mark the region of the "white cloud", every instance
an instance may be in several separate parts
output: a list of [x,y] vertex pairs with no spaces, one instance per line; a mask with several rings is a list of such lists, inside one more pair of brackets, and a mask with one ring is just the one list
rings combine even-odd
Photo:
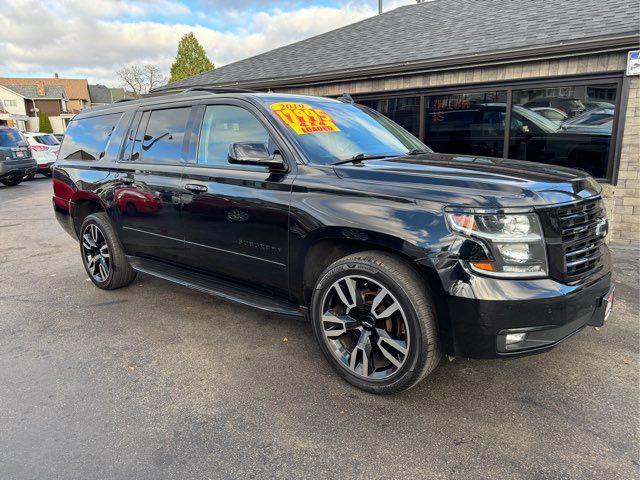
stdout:
[[[376,13],[377,2],[346,3],[339,7],[306,6],[287,10],[284,5],[260,11],[260,1],[254,1],[251,16],[236,7],[224,8],[216,1],[216,8],[194,11],[188,6],[173,0],[152,1],[148,0],[45,0],[4,0],[0,14],[0,75],[6,74],[31,76],[40,72],[58,73],[62,76],[86,77],[92,82],[98,82],[113,86],[118,84],[114,71],[129,63],[154,63],[167,73],[173,60],[180,36],[193,30],[216,67],[244,58],[366,18]],[[218,30],[204,25],[216,24],[207,18],[207,11],[215,12],[216,19],[232,27]],[[385,2],[385,9],[413,2],[408,0],[390,0]],[[236,6],[239,2],[226,2]]]

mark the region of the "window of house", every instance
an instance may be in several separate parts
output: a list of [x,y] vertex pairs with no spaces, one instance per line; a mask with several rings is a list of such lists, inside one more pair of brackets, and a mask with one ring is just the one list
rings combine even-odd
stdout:
[[504,134],[506,113],[506,91],[492,91],[490,92],[466,93],[425,96],[425,143],[436,152],[503,157]]
[[414,97],[408,97],[358,101],[357,103],[367,106],[381,113],[392,120],[417,137],[419,137],[420,111],[420,97],[416,96]]
[[75,119],[70,122],[58,155],[60,159],[95,160],[102,158],[108,141],[114,128],[122,114],[116,113],[94,117]]
[[14,99],[8,99],[6,100],[2,100],[2,101],[6,108],[7,107],[16,107],[17,105],[17,101]]
[[173,164],[183,162],[182,153],[185,133],[190,114],[191,108],[186,107],[151,111],[145,128],[144,118],[140,125],[140,131],[144,131],[139,149],[134,148],[139,155],[132,156],[132,160],[155,164]]
[[[235,167],[228,162],[228,155],[231,144],[240,142],[261,143],[267,145],[268,151],[272,154],[276,148],[270,137],[268,131],[256,117],[248,111],[240,107],[228,105],[211,105],[206,107],[201,129],[201,136],[198,148],[198,164],[223,167]],[[244,169],[253,167],[241,166]]]
[[[617,113],[615,106],[616,102],[617,88],[615,84],[581,85],[514,90],[511,117],[509,148],[509,157],[580,169],[585,171],[598,178],[603,178],[607,176],[613,124]],[[560,112],[561,119],[556,120],[550,119],[547,112]]]

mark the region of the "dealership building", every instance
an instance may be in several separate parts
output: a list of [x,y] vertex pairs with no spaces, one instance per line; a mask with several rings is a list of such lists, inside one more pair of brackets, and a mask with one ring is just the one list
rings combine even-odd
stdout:
[[513,158],[584,169],[602,182],[611,226],[611,243],[637,247],[640,237],[639,165],[640,161],[640,10],[636,0],[435,0],[393,9],[389,12],[162,87],[155,91],[172,91],[197,86],[232,87],[337,97],[346,92],[358,102],[384,113],[418,137],[435,151],[468,155]]

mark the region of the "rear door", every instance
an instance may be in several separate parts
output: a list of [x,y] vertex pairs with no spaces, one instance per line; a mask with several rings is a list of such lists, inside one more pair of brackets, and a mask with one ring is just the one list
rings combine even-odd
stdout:
[[188,261],[191,267],[213,274],[228,277],[279,293],[287,292],[288,222],[291,187],[294,176],[294,163],[289,160],[289,172],[274,172],[263,166],[233,165],[228,162],[229,146],[237,142],[266,143],[271,154],[277,151],[285,157],[291,158],[284,149],[282,139],[261,113],[246,101],[227,99],[199,106],[201,120],[197,122],[200,132],[195,161],[186,166],[182,184],[183,207],[182,212]]
[[180,202],[181,182],[189,140],[188,135],[192,109],[189,105],[145,109],[137,113],[123,148],[123,161],[118,180],[119,184],[114,191],[114,203],[120,218],[121,239],[127,254],[182,264],[184,252],[184,239],[180,216]]

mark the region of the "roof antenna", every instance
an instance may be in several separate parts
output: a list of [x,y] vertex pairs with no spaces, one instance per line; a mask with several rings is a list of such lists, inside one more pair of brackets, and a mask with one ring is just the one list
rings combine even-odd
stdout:
[[336,99],[344,103],[353,104],[355,103],[353,99],[350,95],[349,93],[343,92],[341,96]]

